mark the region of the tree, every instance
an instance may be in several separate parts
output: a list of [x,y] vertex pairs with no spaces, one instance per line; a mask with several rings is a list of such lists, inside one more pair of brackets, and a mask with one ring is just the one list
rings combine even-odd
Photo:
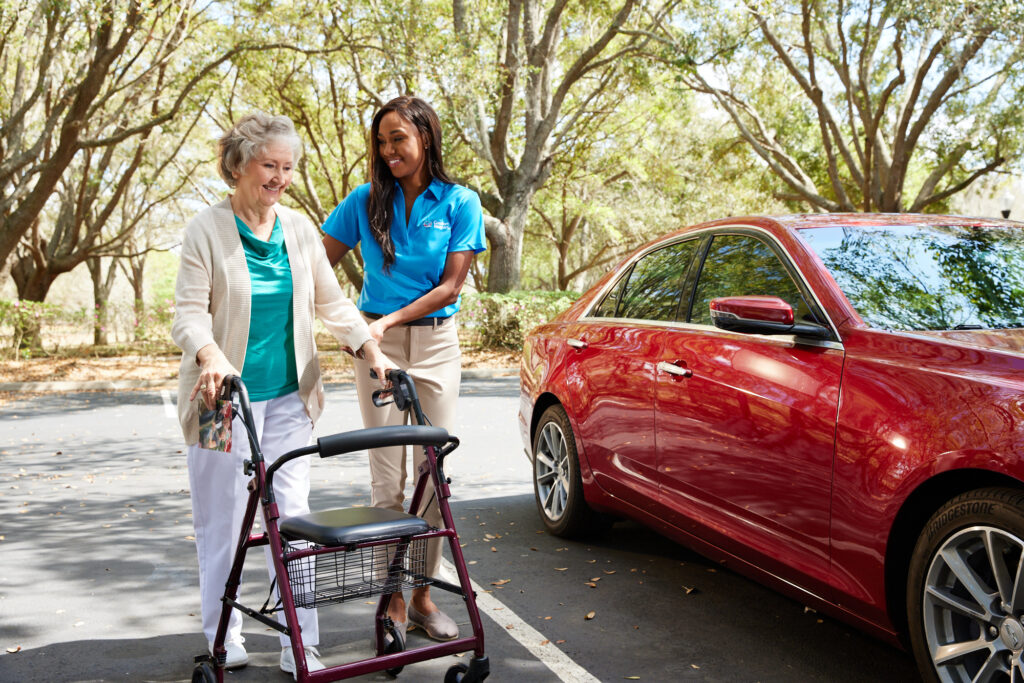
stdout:
[[[146,241],[138,232],[148,215],[158,206],[175,200],[189,173],[177,167],[176,160],[198,119],[202,106],[195,106],[190,120],[171,122],[156,132],[151,129],[142,133],[135,149],[117,145],[81,150],[65,171],[52,203],[53,215],[44,210],[18,246],[11,269],[20,300],[43,302],[55,279],[84,263],[88,264],[94,287],[96,316],[95,343],[106,343],[105,336],[108,297],[120,257],[142,255],[127,245]],[[81,127],[86,135],[111,124],[98,113]],[[163,79],[159,75],[153,86],[152,112],[158,112]],[[112,257],[106,274],[101,272],[102,257]],[[38,344],[39,335],[32,331],[24,337]]]
[[571,148],[556,158],[551,180],[533,199],[533,213],[541,219],[531,221],[524,247],[523,280],[558,289],[585,289],[623,256],[650,239],[693,223],[735,215],[785,212],[783,204],[771,198],[771,188],[748,147],[738,141],[729,122],[707,109],[693,92],[677,84],[672,73],[643,70],[611,93],[606,107],[577,131]]
[[460,169],[460,180],[479,191],[486,213],[485,223],[490,249],[488,256],[488,290],[501,293],[516,288],[520,283],[523,240],[533,196],[550,177],[553,159],[571,145],[575,129],[592,114],[591,107],[622,76],[629,58],[640,55],[649,38],[643,30],[666,11],[660,3],[625,0],[611,9],[604,4],[533,0],[490,1],[468,4],[461,0],[449,3],[430,2],[400,3],[367,11],[353,10],[334,23],[336,42],[347,47],[352,71],[361,90],[378,106],[395,94],[418,94],[434,102],[446,123],[446,134],[455,138],[474,158]]
[[[550,177],[554,158],[572,144],[576,129],[593,114],[591,107],[619,78],[631,58],[640,55],[648,40],[643,31],[653,15],[657,21],[667,9],[650,1],[640,12],[639,1],[626,0],[615,9],[593,4],[570,8],[568,2],[559,0],[549,5],[538,0],[512,0],[502,18],[502,32],[489,45],[500,57],[489,88],[472,94],[450,82],[444,91],[453,111],[461,117],[463,137],[488,169],[495,191],[481,193],[482,200],[492,219],[485,224],[491,248],[487,289],[500,293],[519,287],[523,240],[532,198]],[[470,39],[484,35],[489,17],[477,4],[475,16],[470,16],[462,0],[454,0],[453,11],[455,34],[461,37],[466,62],[481,70],[486,66],[476,59],[485,54]]]
[[291,47],[250,40],[210,50],[210,46],[223,43],[225,17],[191,0],[40,0],[0,4],[0,124],[0,262],[4,265],[22,238],[32,230],[71,165],[85,150],[101,156],[107,148],[127,147],[131,151],[147,133],[174,120],[199,86],[233,58],[246,52]]
[[[1003,168],[1021,153],[1024,40],[1024,5],[993,0],[968,3],[940,0],[910,3],[900,0],[803,0],[793,11],[780,3],[747,1],[735,12],[718,5],[702,6],[702,13],[662,24],[661,31],[681,79],[694,90],[711,96],[762,162],[788,188],[779,196],[819,211],[921,211],[943,209],[948,199],[984,176]],[[700,31],[683,32],[695,22],[701,26]]]

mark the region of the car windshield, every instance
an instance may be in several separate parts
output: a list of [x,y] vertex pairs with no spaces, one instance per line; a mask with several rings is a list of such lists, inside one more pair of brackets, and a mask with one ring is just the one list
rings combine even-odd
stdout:
[[822,260],[840,287],[866,323],[878,328],[908,331],[1023,327],[1024,317],[1024,230],[1007,227],[984,227],[957,225],[902,226],[802,228],[799,233]]

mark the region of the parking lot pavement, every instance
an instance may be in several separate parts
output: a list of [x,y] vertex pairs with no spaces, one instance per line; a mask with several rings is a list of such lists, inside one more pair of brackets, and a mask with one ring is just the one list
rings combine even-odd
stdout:
[[[190,680],[192,657],[206,646],[199,632],[197,574],[183,446],[169,391],[146,392],[53,394],[15,401],[0,408],[0,520],[0,680],[57,681],[149,680],[166,681]],[[464,446],[449,458],[451,474],[462,482],[456,491],[462,500],[529,490],[521,452],[505,457],[492,444],[516,441],[514,409],[517,384],[514,379],[466,382],[468,426],[460,429]],[[314,462],[312,508],[341,507],[370,503],[365,452]],[[321,610],[322,649],[329,664],[372,655],[370,640],[373,605],[349,603]],[[281,680],[276,634],[249,620],[244,630],[253,661],[245,670],[232,674],[231,681]],[[360,427],[353,387],[338,384],[328,388],[328,409],[317,428],[318,435]],[[559,680],[549,669],[486,619],[486,631],[495,634],[509,660],[502,667],[533,680]],[[243,578],[242,603],[260,605],[266,596],[267,579],[262,557],[250,558]],[[441,680],[447,668],[461,659],[450,657],[406,668],[406,680]],[[461,599],[441,593],[437,601],[468,629],[468,621]],[[414,632],[409,643],[427,642]],[[383,673],[362,680],[387,680]]]
[[[463,444],[450,458],[456,522],[478,592],[494,681],[679,680],[726,681],[906,681],[915,678],[909,656],[742,578],[637,525],[620,522],[605,538],[587,543],[565,541],[543,533],[534,506],[528,468],[516,428],[517,382],[512,379],[466,381],[458,434]],[[197,580],[184,455],[169,393],[131,392],[50,395],[0,406],[0,659],[0,681],[189,681],[192,657],[206,645],[199,633]],[[322,653],[327,664],[368,656],[372,605],[356,602],[321,609]],[[314,462],[312,508],[368,504],[365,455],[352,454]],[[287,681],[277,667],[277,635],[249,619],[244,629],[253,663],[228,677],[229,681]],[[351,386],[337,385],[328,388],[328,410],[318,426],[319,435],[360,425]],[[251,558],[243,579],[243,602],[262,604],[268,584],[262,558]],[[400,681],[440,681],[456,657],[406,667]],[[457,597],[435,591],[441,605],[468,629],[465,611]],[[356,680],[388,680],[382,673]],[[410,645],[424,640],[412,631]]]

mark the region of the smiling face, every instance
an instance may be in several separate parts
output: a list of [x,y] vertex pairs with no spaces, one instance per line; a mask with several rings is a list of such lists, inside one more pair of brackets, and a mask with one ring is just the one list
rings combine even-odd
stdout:
[[294,162],[294,153],[291,144],[279,141],[271,141],[260,154],[257,154],[241,173],[234,174],[237,184],[235,189],[237,197],[245,204],[266,207],[271,207],[279,201],[285,190],[292,183]]
[[377,151],[380,158],[387,166],[396,180],[401,181],[418,179],[429,182],[430,176],[424,140],[415,125],[396,112],[391,110],[381,118],[377,136]]

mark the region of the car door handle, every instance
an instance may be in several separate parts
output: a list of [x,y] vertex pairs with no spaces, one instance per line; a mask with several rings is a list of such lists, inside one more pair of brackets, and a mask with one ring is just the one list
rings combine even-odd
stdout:
[[588,346],[585,341],[573,338],[568,338],[566,343],[571,347],[580,350],[586,349]]
[[657,364],[657,369],[666,373],[677,376],[687,378],[692,376],[692,370],[686,367],[684,361],[677,361],[673,363],[662,361]]

